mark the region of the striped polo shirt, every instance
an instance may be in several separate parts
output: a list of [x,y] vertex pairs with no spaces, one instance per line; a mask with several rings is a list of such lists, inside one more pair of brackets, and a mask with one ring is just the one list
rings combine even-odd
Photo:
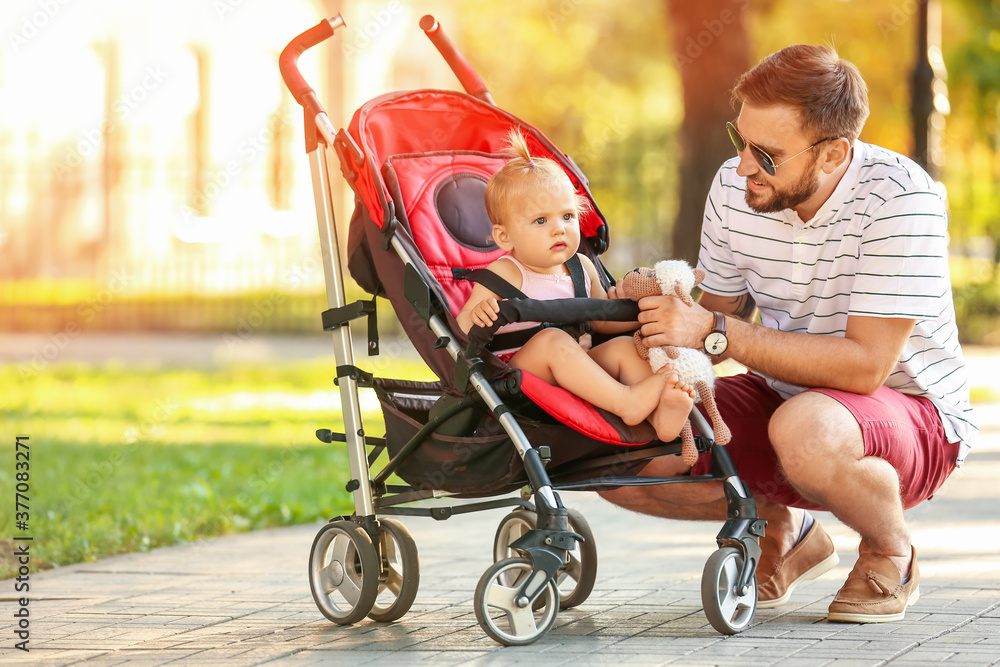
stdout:
[[[763,326],[783,331],[844,336],[849,315],[913,319],[917,322],[896,366],[884,384],[902,392],[927,397],[939,411],[949,442],[962,442],[958,460],[961,464],[978,430],[969,400],[968,381],[956,326],[947,255],[948,239],[946,205],[930,177],[912,159],[856,140],[852,161],[835,191],[810,221],[804,223],[792,209],[762,215],[751,210],[745,200],[746,178],[737,175],[738,157],[725,162],[718,173],[707,200],[698,265],[707,273],[700,287],[711,294],[733,296],[749,292],[758,306]],[[802,391],[803,387],[767,378],[769,385],[786,399]]]

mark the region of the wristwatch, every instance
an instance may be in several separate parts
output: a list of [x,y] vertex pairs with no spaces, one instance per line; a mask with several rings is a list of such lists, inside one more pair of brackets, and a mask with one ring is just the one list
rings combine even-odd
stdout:
[[714,356],[720,356],[727,350],[729,342],[726,333],[725,317],[721,312],[713,312],[714,318],[713,330],[707,335],[704,341],[704,349],[707,354]]

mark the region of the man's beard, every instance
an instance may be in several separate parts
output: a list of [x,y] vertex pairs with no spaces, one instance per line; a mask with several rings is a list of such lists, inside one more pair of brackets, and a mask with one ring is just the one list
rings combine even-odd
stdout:
[[803,203],[813,196],[819,188],[819,182],[818,173],[811,168],[817,161],[817,155],[814,158],[800,179],[784,190],[779,190],[772,186],[770,193],[760,193],[752,192],[748,184],[745,194],[745,198],[748,205],[752,210],[758,213],[772,213],[787,209],[793,208]]

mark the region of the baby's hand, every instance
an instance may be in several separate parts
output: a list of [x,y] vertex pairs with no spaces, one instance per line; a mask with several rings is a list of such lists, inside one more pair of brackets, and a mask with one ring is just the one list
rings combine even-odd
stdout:
[[617,295],[617,285],[611,285],[607,291],[607,299],[611,300],[619,298]]
[[580,345],[584,350],[589,351],[593,345],[592,338],[591,334],[588,333],[581,336],[578,341]]
[[490,327],[493,322],[497,320],[497,315],[499,312],[499,305],[496,298],[490,297],[483,300],[476,305],[471,312],[472,324],[486,328]]

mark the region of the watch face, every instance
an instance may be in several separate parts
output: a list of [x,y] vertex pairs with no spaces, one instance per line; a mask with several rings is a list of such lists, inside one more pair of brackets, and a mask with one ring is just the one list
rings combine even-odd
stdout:
[[704,344],[705,350],[710,354],[716,356],[723,354],[726,350],[728,346],[728,340],[725,334],[718,332],[711,332],[706,338]]

